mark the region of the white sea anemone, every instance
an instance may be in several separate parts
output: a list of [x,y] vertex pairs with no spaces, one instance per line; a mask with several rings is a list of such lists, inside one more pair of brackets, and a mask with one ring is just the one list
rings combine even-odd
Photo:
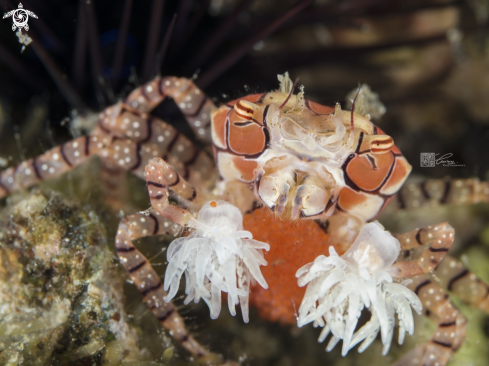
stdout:
[[[364,225],[352,246],[343,256],[339,257],[333,246],[329,247],[329,258],[322,255],[316,258],[314,262],[306,265],[299,269],[296,274],[299,286],[308,285],[299,310],[298,327],[314,321],[314,325],[324,327],[318,341],[323,342],[330,332],[333,336],[325,350],[330,351],[341,339],[343,340],[342,355],[345,356],[350,349],[363,340],[358,352],[363,352],[375,339],[380,329],[383,346],[383,356],[387,353],[391,344],[395,322],[395,314],[398,313],[399,325],[399,344],[403,343],[406,332],[412,335],[414,330],[414,323],[411,307],[420,315],[423,306],[416,294],[404,286],[410,282],[393,283],[393,277],[397,272],[393,265],[400,252],[400,243],[377,222]],[[358,319],[364,307],[369,309],[372,315],[370,320],[354,334]]]
[[255,279],[264,289],[269,288],[258,266],[267,264],[262,253],[262,249],[269,250],[269,245],[252,239],[252,233],[243,230],[243,217],[238,208],[224,201],[211,201],[206,203],[199,212],[196,230],[187,237],[178,238],[171,243],[167,252],[168,265],[166,270],[164,282],[164,289],[169,292],[165,300],[170,301],[177,293],[182,274],[185,272],[187,297],[183,303],[188,304],[192,299],[196,303],[202,298],[209,306],[211,319],[217,318],[221,309],[221,291],[227,293],[229,310],[232,315],[236,314],[235,305],[240,304],[244,321],[249,322],[249,312],[248,308],[250,287],[250,282]]

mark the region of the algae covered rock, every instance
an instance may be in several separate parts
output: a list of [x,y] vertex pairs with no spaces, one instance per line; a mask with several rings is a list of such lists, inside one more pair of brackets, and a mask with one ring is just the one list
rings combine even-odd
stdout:
[[123,281],[117,260],[106,244],[106,233],[96,214],[89,210],[67,202],[60,195],[35,192],[10,203],[0,214],[0,365],[118,365],[125,361],[139,361],[141,356],[137,343],[137,332],[125,320],[126,316],[123,306]]

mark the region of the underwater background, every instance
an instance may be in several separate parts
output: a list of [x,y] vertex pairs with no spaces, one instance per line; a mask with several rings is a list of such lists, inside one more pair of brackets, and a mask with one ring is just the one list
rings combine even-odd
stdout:
[[[28,35],[33,41],[23,51],[9,18],[0,21],[0,170],[35,156],[91,128],[83,117],[102,110],[157,74],[194,77],[196,83],[218,104],[249,94],[277,89],[277,75],[286,71],[305,88],[305,97],[329,106],[339,102],[348,109],[350,95],[361,84],[368,84],[385,106],[385,113],[372,121],[390,135],[413,167],[410,180],[450,177],[489,179],[489,0],[414,0],[398,2],[387,0],[327,0],[305,1],[271,0],[123,0],[28,0],[21,3],[39,18],[30,18]],[[16,194],[0,202],[0,365],[197,365],[155,320],[117,260],[113,240],[122,212],[114,212],[104,201],[98,161],[93,159],[67,174],[27,192]],[[283,326],[260,318],[256,309],[251,309],[249,325],[223,311],[217,320],[211,320],[205,304],[183,306],[182,296],[176,302],[192,334],[207,347],[244,365],[388,365],[415,346],[428,340],[436,327],[425,317],[416,317],[416,333],[401,346],[394,344],[386,357],[382,357],[379,339],[361,355],[354,348],[343,358],[338,347],[328,354],[317,340],[320,330],[312,327]],[[447,221],[456,229],[456,241],[450,252],[481,278],[489,283],[489,208],[487,204],[400,211],[391,206],[378,219],[392,233],[408,232],[414,228]],[[489,315],[452,298],[468,319],[467,339],[448,365],[489,365]],[[139,239],[138,245],[160,275],[165,272],[168,238]],[[149,205],[145,183],[128,174],[129,193],[122,199],[125,211],[146,209]],[[195,140],[180,111],[167,99],[153,112]],[[421,168],[420,153],[452,154],[456,167]],[[2,14],[19,6],[10,0],[0,0]]]

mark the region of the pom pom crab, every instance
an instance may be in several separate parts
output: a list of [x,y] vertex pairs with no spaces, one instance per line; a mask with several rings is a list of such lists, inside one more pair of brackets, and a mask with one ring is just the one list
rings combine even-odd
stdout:
[[[146,212],[128,216],[120,223],[116,238],[116,249],[121,262],[156,317],[191,353],[202,359],[213,359],[212,355],[191,336],[170,300],[176,294],[182,273],[186,276],[186,302],[204,300],[209,306],[213,318],[220,314],[221,292],[226,292],[230,312],[235,315],[235,305],[240,304],[244,320],[248,322],[248,301],[260,308],[260,312],[270,319],[288,323],[296,320],[290,300],[300,302],[299,326],[311,322],[324,327],[320,340],[333,333],[328,350],[343,338],[343,354],[363,339],[362,350],[372,342],[380,330],[385,353],[391,344],[395,313],[399,314],[401,330],[413,333],[411,307],[419,312],[422,304],[441,319],[438,328],[429,343],[416,348],[418,363],[425,365],[444,365],[465,339],[465,319],[453,306],[442,288],[422,275],[435,270],[453,242],[453,229],[446,224],[427,227],[393,238],[372,221],[402,186],[411,168],[391,139],[364,116],[304,100],[303,92],[293,96],[292,84],[286,75],[281,77],[281,89],[276,92],[246,96],[218,108],[190,80],[172,77],[158,78],[133,91],[126,99],[102,112],[91,135],[77,138],[0,174],[0,197],[59,175],[82,163],[91,155],[99,155],[107,169],[131,171],[146,180],[152,207]],[[173,98],[198,137],[205,142],[212,141],[219,179],[215,177],[212,160],[169,125],[148,113],[167,96]],[[134,247],[132,240],[145,236],[179,233],[182,226],[196,231],[172,243],[167,254],[169,263],[163,284],[146,258]],[[295,259],[301,264],[280,270],[267,265],[262,250],[270,250],[266,260],[276,262],[279,248],[286,251],[291,240],[277,242],[277,235],[298,218],[307,234],[301,237],[301,254]],[[450,259],[450,265],[442,269],[448,288],[457,292],[455,284],[469,282],[474,290],[463,299],[488,311],[487,286]],[[441,196],[432,195],[431,199],[442,203],[475,202],[488,199],[487,185],[474,180],[447,182]],[[267,288],[269,281],[289,283],[298,268],[299,286],[309,285],[305,296],[298,286],[285,302],[282,288]],[[359,313],[364,307],[370,309],[373,318],[354,334]],[[256,201],[263,203],[273,215],[256,208]],[[472,188],[472,197],[456,194]],[[356,291],[355,284],[365,284],[366,291]],[[404,279],[415,277],[406,290]],[[306,260],[305,247],[315,256]],[[329,248],[330,257],[318,256]],[[405,335],[400,331],[399,344]],[[269,227],[260,231],[260,225]]]

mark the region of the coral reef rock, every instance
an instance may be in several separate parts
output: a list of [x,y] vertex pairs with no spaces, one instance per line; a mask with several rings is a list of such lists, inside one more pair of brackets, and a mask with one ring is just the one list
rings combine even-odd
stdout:
[[0,214],[0,365],[118,365],[122,362],[136,361],[140,359],[136,330],[126,323],[123,305],[123,276],[120,276],[117,260],[106,244],[105,230],[95,213],[68,202],[57,194],[35,191],[30,194],[13,200]]

